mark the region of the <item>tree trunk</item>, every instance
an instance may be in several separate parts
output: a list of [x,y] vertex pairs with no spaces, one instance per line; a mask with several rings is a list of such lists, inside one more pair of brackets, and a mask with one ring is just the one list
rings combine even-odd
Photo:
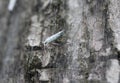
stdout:
[[[119,19],[120,13],[119,15],[120,4],[119,6],[120,0],[17,0],[14,8],[11,12],[7,9],[9,2],[4,0],[0,0],[0,5],[0,46],[3,48],[0,48],[0,83],[120,83],[120,53],[120,27]],[[48,38],[61,30],[64,30],[64,33],[57,39],[47,44],[47,45],[42,43]]]

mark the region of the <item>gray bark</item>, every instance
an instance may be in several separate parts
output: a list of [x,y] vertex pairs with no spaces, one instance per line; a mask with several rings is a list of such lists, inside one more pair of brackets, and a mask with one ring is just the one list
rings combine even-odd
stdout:
[[[120,7],[120,0],[17,0],[16,4],[13,11],[8,11],[7,7],[9,2],[4,0],[0,0],[0,47],[1,45],[0,52],[0,83],[120,83],[120,63],[119,65],[120,57],[120,27],[119,19],[120,13],[119,14]],[[45,39],[58,32],[62,30],[65,30],[64,34],[54,41],[49,43],[48,45],[42,45]]]

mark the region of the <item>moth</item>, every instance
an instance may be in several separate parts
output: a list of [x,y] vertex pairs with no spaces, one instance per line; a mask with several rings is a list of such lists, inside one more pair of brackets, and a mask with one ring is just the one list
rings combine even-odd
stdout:
[[[59,38],[64,32],[64,30],[63,30],[61,31],[60,31],[57,33],[49,37],[43,42],[42,43],[40,46],[28,46],[30,45],[25,46],[27,50],[31,51],[32,50],[43,50],[43,48],[41,48],[52,42]],[[44,49],[45,49],[45,48],[44,47]]]
[[17,0],[10,0],[8,5],[8,9],[9,11],[13,11],[14,8]]
[[50,42],[54,41],[60,37],[64,32],[64,30],[61,31],[47,38],[43,43],[45,45],[49,44]]

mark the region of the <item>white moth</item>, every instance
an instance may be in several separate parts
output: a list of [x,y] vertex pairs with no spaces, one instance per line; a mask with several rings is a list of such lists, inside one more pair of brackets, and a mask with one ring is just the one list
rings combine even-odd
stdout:
[[13,11],[15,5],[17,0],[10,0],[9,2],[8,9],[9,11]]
[[47,38],[43,43],[45,45],[46,45],[51,42],[57,39],[63,34],[64,30],[61,31]]

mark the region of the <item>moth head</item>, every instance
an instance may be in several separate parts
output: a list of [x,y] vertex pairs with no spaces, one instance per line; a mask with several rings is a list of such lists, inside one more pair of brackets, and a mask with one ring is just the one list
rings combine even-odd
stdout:
[[46,41],[44,41],[43,44],[45,46],[49,43]]

